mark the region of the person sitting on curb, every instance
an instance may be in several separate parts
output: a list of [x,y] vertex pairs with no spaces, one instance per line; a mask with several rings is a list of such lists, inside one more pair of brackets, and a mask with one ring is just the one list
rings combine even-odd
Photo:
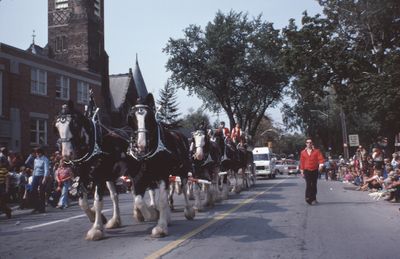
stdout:
[[400,201],[400,186],[399,173],[398,175],[399,170],[395,170],[397,171],[391,171],[388,176],[388,180],[386,186],[385,184],[385,189],[389,191],[389,196],[384,200],[394,203],[396,203]]
[[377,169],[374,169],[374,175],[371,177],[364,180],[364,184],[360,187],[356,189],[362,191],[372,190],[371,191],[375,190],[382,189],[383,179],[384,178],[380,176],[381,174],[381,170]]

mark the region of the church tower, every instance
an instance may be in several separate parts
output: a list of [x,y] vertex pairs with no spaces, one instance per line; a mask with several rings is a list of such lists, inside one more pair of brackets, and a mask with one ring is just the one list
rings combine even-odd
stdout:
[[110,112],[111,107],[109,83],[109,59],[104,47],[104,0],[48,0],[48,42],[50,57],[79,69],[95,73],[101,76],[102,93],[104,100],[106,111]]
[[108,59],[104,49],[104,0],[48,0],[48,42],[52,55],[56,60],[67,63],[77,68],[95,73],[102,74],[104,67],[109,65],[104,63]]

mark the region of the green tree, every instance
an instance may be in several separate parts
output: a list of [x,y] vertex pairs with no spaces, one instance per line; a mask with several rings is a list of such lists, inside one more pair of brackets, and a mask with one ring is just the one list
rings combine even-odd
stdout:
[[[335,115],[339,109],[343,108],[348,118],[349,133],[355,126],[361,126],[365,135],[383,134],[391,137],[400,130],[400,110],[396,108],[400,100],[399,86],[400,82],[400,45],[400,1],[392,0],[373,1],[367,0],[354,1],[346,0],[322,0],[318,2],[324,7],[325,18],[318,15],[311,17],[304,12],[301,29],[297,28],[293,19],[283,31],[285,45],[284,50],[284,63],[288,73],[292,76],[291,88],[287,90],[295,101],[295,105],[285,105],[284,122],[293,127],[299,125],[309,136],[317,136],[323,131],[320,122],[313,119],[311,110],[320,110]],[[327,106],[327,98],[333,100],[333,105]],[[359,132],[359,128],[353,130]]]
[[195,111],[192,109],[189,110],[189,114],[185,115],[183,118],[181,123],[182,127],[191,131],[193,131],[196,127],[202,123],[208,127],[210,127],[210,120],[208,116],[208,115],[205,114],[201,108],[200,108]]
[[166,66],[172,73],[170,80],[178,87],[189,90],[189,94],[196,94],[204,103],[204,107],[213,111],[224,110],[229,118],[230,125],[234,125],[238,121],[243,129],[247,129],[249,134],[253,136],[267,108],[274,104],[280,99],[283,86],[287,83],[287,78],[282,69],[280,61],[282,46],[282,41],[278,30],[274,29],[272,23],[262,21],[260,16],[251,20],[244,14],[232,11],[225,15],[219,11],[213,21],[208,23],[204,31],[200,26],[191,25],[184,30],[184,37],[180,39],[170,39],[164,51],[170,56]]
[[384,0],[378,1],[362,0],[358,1],[342,0],[320,0],[320,4],[324,7],[324,12],[329,20],[333,24],[338,37],[346,42],[346,49],[345,53],[349,64],[352,68],[341,88],[345,89],[344,93],[352,98],[346,98],[347,111],[355,110],[360,113],[367,113],[378,125],[377,134],[384,134],[393,139],[394,134],[400,131],[400,110],[398,106],[400,99],[400,27],[400,2],[396,0]]
[[178,106],[176,92],[177,94],[177,89],[174,87],[168,82],[167,82],[162,90],[161,88],[160,91],[160,99],[156,103],[160,106],[160,110],[158,112],[158,116],[159,120],[165,124],[170,128],[179,128],[180,126],[181,120],[177,118],[181,115],[178,112]]

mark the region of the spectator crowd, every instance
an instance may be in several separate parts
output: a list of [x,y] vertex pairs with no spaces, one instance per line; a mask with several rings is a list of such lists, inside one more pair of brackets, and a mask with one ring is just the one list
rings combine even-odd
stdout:
[[35,148],[25,159],[22,155],[9,150],[5,147],[0,147],[0,210],[5,214],[7,218],[11,218],[12,209],[6,204],[17,204],[19,209],[32,209],[31,213],[44,213],[48,205],[62,209],[67,208],[69,204],[68,195],[73,177],[72,169],[64,163],[59,152],[54,152],[48,159],[43,148]]
[[387,202],[396,203],[400,202],[400,150],[390,154],[387,151],[387,138],[379,137],[376,143],[371,148],[369,153],[361,144],[357,149],[354,155],[346,162],[341,155],[338,160],[336,160],[329,156],[324,165],[325,171],[325,180],[337,180],[354,184],[357,186],[356,190],[361,191],[368,191],[372,197],[384,198]]

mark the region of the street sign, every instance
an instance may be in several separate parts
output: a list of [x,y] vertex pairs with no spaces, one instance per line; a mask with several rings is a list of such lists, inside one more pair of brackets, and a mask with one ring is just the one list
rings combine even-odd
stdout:
[[351,134],[353,135],[349,135],[349,146],[354,147],[359,146],[359,138],[358,134]]
[[395,135],[395,147],[400,147],[400,133],[399,133]]

